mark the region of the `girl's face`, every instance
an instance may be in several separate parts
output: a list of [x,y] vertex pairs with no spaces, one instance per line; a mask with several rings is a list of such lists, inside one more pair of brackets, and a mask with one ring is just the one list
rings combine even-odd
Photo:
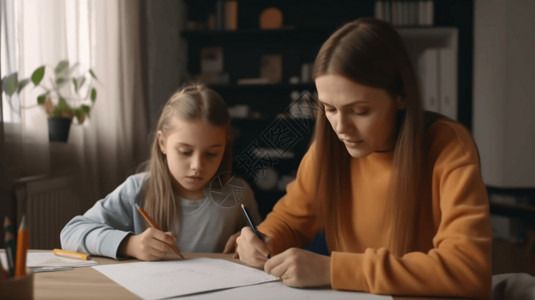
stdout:
[[203,188],[207,183],[215,174],[219,167],[225,150],[227,132],[225,128],[211,125],[201,120],[185,122],[173,116],[170,129],[166,137],[161,131],[157,131],[160,150],[167,156],[167,165],[173,177],[179,196],[192,200],[197,200],[204,197]]
[[396,113],[404,104],[401,99],[391,97],[385,90],[362,85],[350,80],[343,76],[335,74],[318,76],[315,81],[318,93],[319,101],[324,109],[327,118],[338,137],[345,145],[347,150],[352,157],[364,157],[373,152],[394,150],[395,142],[395,131]]

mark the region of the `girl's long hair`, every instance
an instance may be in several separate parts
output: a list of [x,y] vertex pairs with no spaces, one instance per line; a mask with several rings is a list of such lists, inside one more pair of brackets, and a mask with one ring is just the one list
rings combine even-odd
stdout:
[[[165,138],[172,128],[171,124],[172,118],[176,117],[183,121],[191,121],[202,120],[211,125],[225,127],[228,135],[230,131],[230,117],[222,97],[215,91],[199,84],[190,84],[173,94],[164,106],[155,131],[150,156],[146,170],[149,174],[145,188],[145,200],[143,204],[144,209],[164,231],[170,230],[179,210],[173,191],[173,178],[168,167],[166,157],[160,150],[157,132],[161,131]],[[228,137],[221,164],[216,174],[226,173],[230,172],[231,164],[231,145]]]
[[[385,90],[393,97],[401,97],[405,102],[405,109],[397,113],[397,138],[394,152],[393,167],[388,194],[388,207],[384,217],[394,221],[391,228],[385,228],[385,232],[390,232],[390,250],[397,255],[402,255],[415,247],[417,233],[419,208],[424,198],[428,198],[428,191],[421,189],[431,184],[424,181],[426,173],[422,120],[423,114],[419,86],[415,72],[400,36],[390,24],[373,18],[362,18],[345,25],[332,34],[322,46],[316,58],[314,69],[314,78],[329,74],[341,75],[357,83]],[[330,247],[334,246],[343,247],[342,240],[338,237],[342,224],[347,223],[350,218],[352,193],[351,188],[350,162],[351,158],[344,145],[338,138],[326,118],[324,110],[318,109],[315,132],[315,143],[319,159],[316,166],[318,175],[317,194],[318,213],[322,214],[326,224],[326,235]]]

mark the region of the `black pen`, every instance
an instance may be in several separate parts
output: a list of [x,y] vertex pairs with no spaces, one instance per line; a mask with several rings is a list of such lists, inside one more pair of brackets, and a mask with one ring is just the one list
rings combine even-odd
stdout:
[[[255,234],[260,240],[264,241],[263,237],[262,236],[255,225],[250,216],[246,207],[242,204],[241,205],[242,209],[250,225],[250,226]],[[272,257],[268,254],[267,257],[268,259]]]

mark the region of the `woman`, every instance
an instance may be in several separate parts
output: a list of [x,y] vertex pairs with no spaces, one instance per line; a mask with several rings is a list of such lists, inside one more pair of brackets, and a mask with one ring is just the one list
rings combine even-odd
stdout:
[[[287,193],[258,228],[266,236],[261,240],[245,227],[237,241],[237,253],[242,261],[281,278],[285,284],[298,287],[329,286],[338,289],[397,295],[454,296],[486,299],[490,297],[491,270],[490,259],[492,235],[486,191],[481,175],[477,149],[468,131],[458,123],[436,114],[424,114],[416,75],[400,36],[389,23],[365,17],[339,28],[323,45],[316,58],[314,73],[319,103],[314,141],[300,164],[296,180],[287,186]],[[331,255],[324,256],[300,249],[323,229]]]

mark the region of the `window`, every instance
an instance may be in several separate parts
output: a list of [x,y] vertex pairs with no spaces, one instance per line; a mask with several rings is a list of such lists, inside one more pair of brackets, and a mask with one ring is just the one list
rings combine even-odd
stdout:
[[[1,73],[1,77],[17,72],[19,81],[30,77],[34,69],[45,64],[51,71],[59,61],[67,59],[72,62],[78,62],[80,71],[88,69],[91,64],[91,24],[96,24],[89,11],[89,7],[95,3],[88,0],[1,0],[1,7]],[[39,88],[33,88],[31,81],[26,88],[18,95],[7,96],[2,90],[2,119],[6,127],[6,134],[10,134],[9,127],[20,127],[20,131],[26,140],[39,140],[46,136],[46,115],[36,102],[37,97],[44,91]]]
[[[0,24],[0,31],[1,41],[0,45],[1,53],[0,76],[3,78],[7,75],[17,71],[16,64],[17,60],[16,56],[18,52],[18,43],[15,42],[18,32],[16,31],[15,20],[16,11],[20,10],[20,2],[12,0],[5,0],[1,2],[1,14],[0,18],[2,21]],[[1,120],[7,123],[20,122],[20,107],[18,95],[14,95],[9,98],[6,94],[2,92],[2,104],[1,102],[2,113]]]

